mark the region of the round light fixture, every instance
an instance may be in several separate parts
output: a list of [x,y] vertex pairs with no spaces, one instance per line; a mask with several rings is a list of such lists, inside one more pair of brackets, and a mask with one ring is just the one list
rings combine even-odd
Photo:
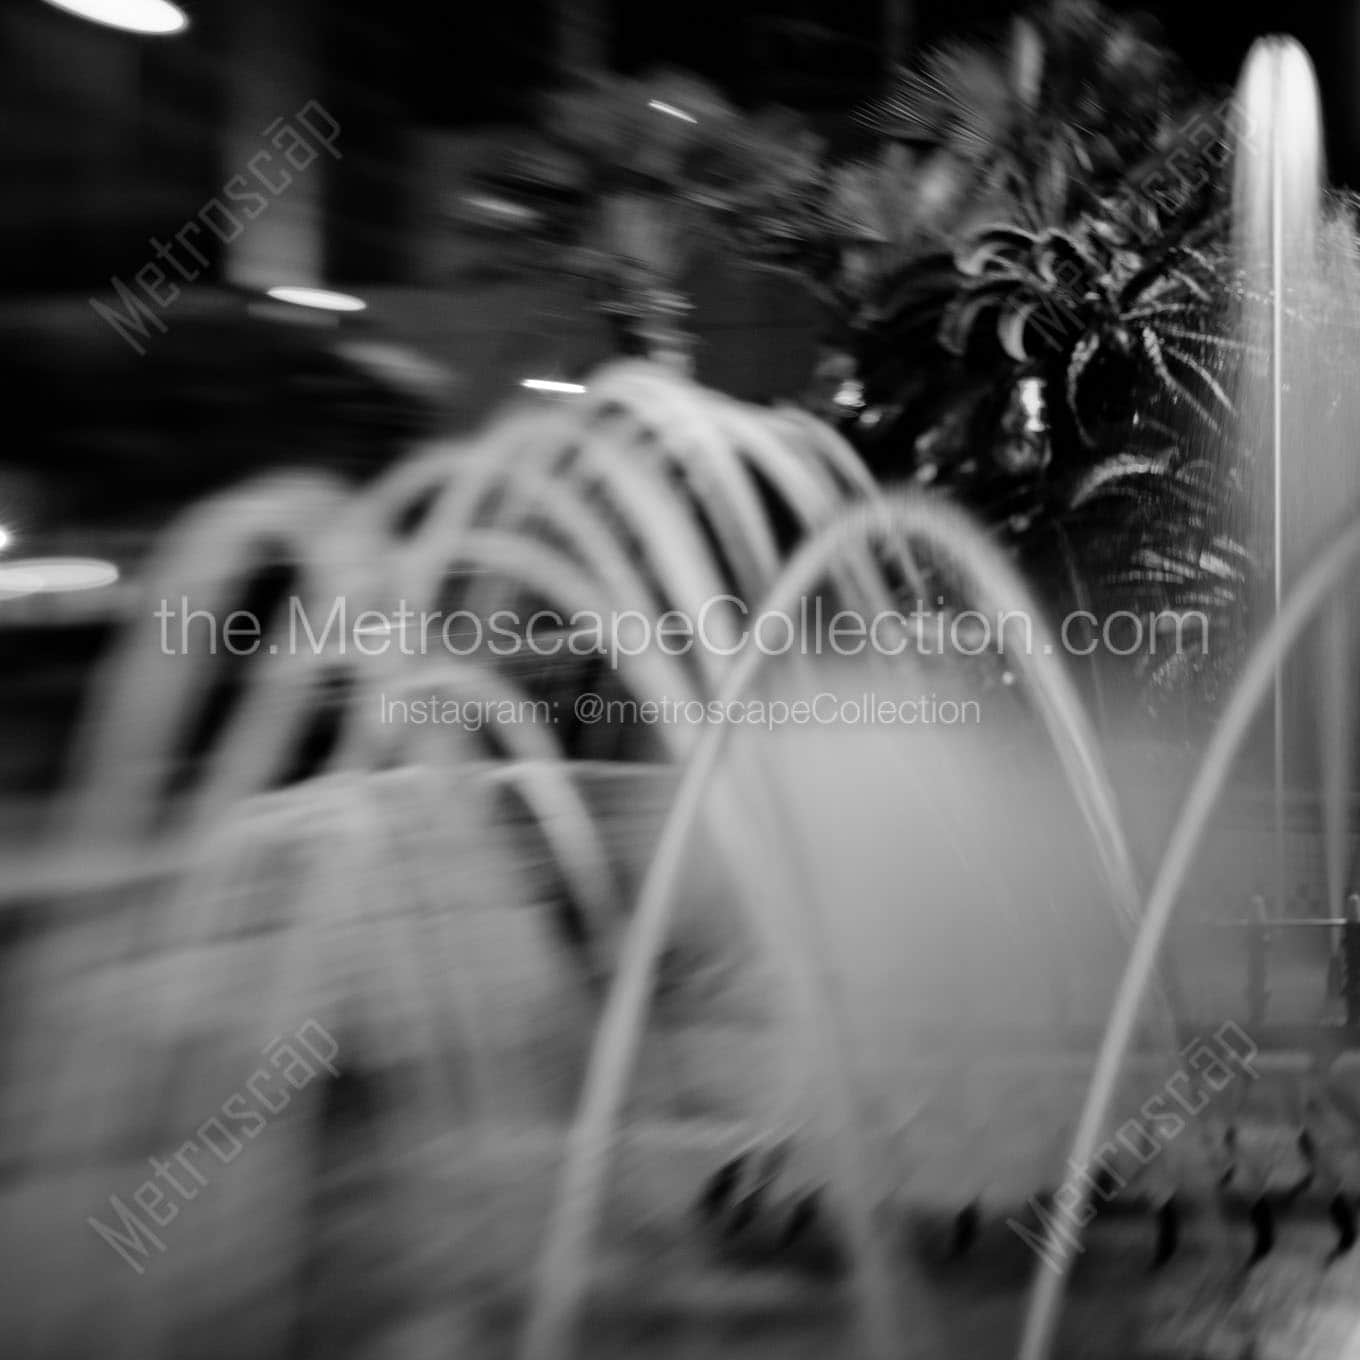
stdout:
[[183,32],[189,25],[188,17],[179,7],[168,0],[46,0],[53,6],[77,16],[102,25],[138,34],[164,36]]
[[49,557],[20,559],[0,565],[0,598],[39,593],[57,593],[101,588],[119,580],[119,569],[111,562],[91,558]]
[[366,309],[367,305],[363,300],[352,295],[325,289],[295,286],[281,286],[268,289],[266,295],[277,301],[317,309],[342,312],[358,312]]

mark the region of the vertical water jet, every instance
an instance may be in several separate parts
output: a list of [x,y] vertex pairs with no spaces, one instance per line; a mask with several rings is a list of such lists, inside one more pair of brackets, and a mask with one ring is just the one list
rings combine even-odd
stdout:
[[[1259,559],[1271,561],[1271,617],[1278,615],[1287,580],[1298,561],[1298,548],[1310,546],[1317,536],[1296,490],[1305,480],[1297,475],[1286,478],[1286,437],[1290,436],[1291,474],[1301,471],[1291,462],[1303,454],[1296,427],[1300,413],[1290,395],[1300,392],[1294,371],[1302,351],[1298,329],[1309,324],[1309,314],[1298,305],[1311,290],[1317,271],[1315,256],[1322,186],[1321,123],[1315,74],[1305,51],[1290,37],[1265,37],[1253,44],[1239,81],[1233,195],[1233,245],[1242,285],[1240,328],[1253,353],[1269,357],[1265,382],[1251,364],[1245,365],[1239,392],[1240,438],[1253,452],[1252,540]],[[1287,895],[1284,874],[1284,844],[1287,726],[1283,661],[1274,690],[1272,775],[1273,789],[1273,882],[1276,914],[1283,914]]]

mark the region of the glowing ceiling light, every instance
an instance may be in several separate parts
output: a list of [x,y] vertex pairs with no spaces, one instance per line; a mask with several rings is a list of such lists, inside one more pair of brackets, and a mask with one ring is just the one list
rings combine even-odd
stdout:
[[41,593],[57,593],[102,588],[119,580],[119,569],[111,562],[90,558],[50,557],[20,559],[0,565],[0,597]]
[[343,312],[355,312],[365,310],[367,305],[363,300],[352,295],[320,288],[287,286],[268,288],[267,295],[272,299],[290,304],[318,309]]
[[584,394],[587,390],[586,386],[578,383],[538,378],[526,378],[521,381],[521,386],[527,389],[540,392],[575,395]]
[[163,36],[183,32],[190,22],[184,11],[168,0],[46,0],[54,7],[102,25],[140,34]]
[[14,536],[12,531],[0,524],[0,553],[6,550],[13,544]]
[[690,124],[697,124],[697,120],[694,116],[675,106],[660,100],[653,99],[648,101],[648,107],[656,111]]

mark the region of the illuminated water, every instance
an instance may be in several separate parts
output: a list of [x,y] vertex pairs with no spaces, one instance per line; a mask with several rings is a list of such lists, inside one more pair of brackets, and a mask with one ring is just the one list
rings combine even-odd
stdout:
[[[529,1353],[560,1354],[594,1256],[587,1246],[660,952],[679,943],[697,961],[753,950],[775,986],[778,1105],[752,1117],[806,1126],[806,1156],[854,1224],[855,1271],[866,1342],[886,1355],[904,1312],[914,1335],[928,1335],[930,1295],[919,1283],[906,1297],[874,1207],[935,1164],[902,1134],[927,1088],[932,1109],[967,1105],[958,1077],[1019,1041],[1026,1061],[1069,1050],[1098,1023],[1138,915],[1139,885],[1098,744],[1034,600],[977,529],[945,504],[881,500],[849,450],[804,416],[757,413],[636,364],[598,374],[588,399],[565,409],[520,411],[466,447],[430,450],[356,498],[323,477],[271,478],[204,504],[168,533],[146,572],[144,597],[92,698],[74,780],[47,847],[17,866],[8,890],[74,904],[93,893],[145,895],[146,909],[110,911],[98,947],[118,985],[99,992],[100,1029],[128,1027],[153,1050],[196,1030],[227,1046],[178,1099],[210,1106],[225,1063],[301,1009],[340,1022],[354,1007],[378,1048],[410,1055],[423,1081],[422,1128],[468,1128],[480,1149],[494,1149],[509,1122],[542,1117],[549,1091],[579,1069],[588,1017],[560,986],[541,979],[542,952],[518,926],[535,891],[520,863],[536,846],[590,923],[590,976],[612,982],[565,1185],[539,1275],[551,1288],[528,1326]],[[639,821],[621,856],[612,814],[600,817],[584,763],[559,724],[515,723],[494,734],[384,724],[380,704],[420,695],[499,704],[584,683],[557,664],[382,647],[383,619],[368,621],[369,648],[297,645],[296,622],[281,605],[214,727],[189,743],[227,663],[198,649],[169,655],[155,615],[163,600],[226,614],[266,553],[296,562],[292,587],[316,630],[343,596],[351,625],[362,610],[547,608],[696,614],[712,599],[709,640],[727,642],[762,603],[788,609],[813,592],[869,618],[921,582],[920,565],[945,571],[952,602],[1034,622],[1028,646],[971,677],[910,657],[853,664],[716,653],[623,655],[603,680],[611,694],[684,703],[753,695],[976,694],[987,725],[966,729],[803,728],[764,733],[679,722],[634,733],[635,752],[684,770],[665,820]],[[102,1130],[123,1127],[164,1076],[153,1063],[134,1081],[87,1043],[67,1048],[31,1139],[97,1149]],[[978,1153],[951,1194],[1008,1196],[1053,1174],[1057,1134],[1075,1114],[1071,1090],[1055,1092],[1037,1150],[989,1140],[985,1092],[965,1117]],[[268,980],[229,971],[208,989],[195,966],[262,911],[287,927]],[[324,691],[343,678],[338,737],[307,779],[290,776]],[[447,1031],[467,1053],[466,1085],[451,1093],[438,1056]],[[142,1297],[151,1336],[178,1308],[155,1291]],[[234,1242],[251,1234],[244,1201],[223,1206]],[[37,1088],[52,1054],[35,1031],[28,1071]],[[31,1026],[65,992],[33,990]],[[635,904],[620,889],[630,863],[645,875]],[[521,813],[509,821],[489,782],[514,793]],[[66,946],[54,939],[49,967],[63,976]],[[785,566],[792,538],[807,545]]]
[[[828,1183],[848,1229],[859,1330],[869,1355],[896,1355],[905,1333],[923,1354],[940,1355],[930,1288],[886,1241],[878,1206],[949,1164],[952,1199],[1035,1188],[1056,1173],[1072,1125],[1071,1166],[1087,1166],[1120,1101],[1132,1051],[1171,1061],[1155,979],[1159,954],[1217,800],[1278,670],[1359,557],[1356,405],[1315,355],[1358,299],[1343,235],[1322,211],[1316,93],[1300,49],[1275,40],[1254,51],[1243,80],[1252,143],[1239,159],[1236,189],[1244,335],[1270,368],[1243,385],[1244,429],[1265,430],[1262,529],[1279,564],[1279,616],[1255,651],[1176,823],[1144,909],[1128,828],[1148,810],[1119,806],[1097,737],[1028,591],[978,527],[936,500],[880,496],[850,450],[807,417],[751,410],[642,364],[608,368],[570,405],[523,407],[466,445],[428,450],[358,496],[321,476],[272,478],[213,500],[170,529],[146,573],[144,597],[92,698],[74,776],[47,843],[13,867],[6,900],[43,897],[57,914],[101,897],[113,904],[90,955],[116,961],[88,1005],[142,1054],[164,1054],[185,1033],[210,1036],[218,1055],[178,1097],[187,1114],[231,1092],[225,1072],[302,1012],[333,1017],[375,1052],[417,1071],[421,1129],[468,1134],[475,1156],[490,1157],[510,1126],[558,1117],[582,1078],[559,1185],[545,1221],[521,1345],[526,1360],[553,1360],[578,1343],[607,1187],[665,953],[773,980],[770,1035],[783,1105],[742,1114],[798,1130],[809,1166]],[[265,555],[294,562],[293,590],[314,622],[344,598],[351,622],[363,610],[561,611],[710,612],[709,639],[732,643],[753,611],[791,608],[812,593],[869,616],[946,580],[949,606],[1030,618],[1031,646],[969,669],[912,655],[855,662],[651,648],[594,671],[534,658],[297,646],[282,610],[206,737],[201,713],[224,668],[221,657],[167,654],[151,619],[164,599],[229,612]],[[466,703],[569,702],[589,685],[612,697],[683,704],[867,693],[977,699],[982,723],[960,728],[785,727],[773,732],[683,721],[633,730],[621,751],[616,724],[512,723],[494,733],[383,723],[382,702],[433,693]],[[113,1063],[87,1034],[65,1050],[31,1142],[94,1162],[102,1129],[129,1127],[167,1077],[163,1066]],[[1334,612],[1321,632],[1328,890],[1343,893],[1351,650],[1345,617]],[[1037,1151],[996,1133],[982,1069],[1072,1052],[1094,1073],[1081,1105],[1063,1088],[1044,1107]],[[586,990],[546,945],[530,863],[537,854],[590,923]],[[286,924],[267,967],[207,979],[200,961],[262,911]],[[64,978],[68,960],[54,941],[27,989],[29,1099],[54,1059],[45,977]],[[150,1356],[191,1304],[169,1283],[140,1293],[129,1332]],[[1066,1275],[1040,1269],[1020,1355],[1045,1360],[1054,1340]],[[972,1149],[967,1184],[941,1150],[912,1141],[915,1113],[929,1103],[962,1112],[948,1134]],[[253,1256],[257,1185],[242,1177],[217,1211],[221,1243]],[[301,779],[293,771],[330,685],[336,738]],[[283,1149],[259,1174],[277,1188],[304,1174]],[[592,778],[604,767],[626,791],[604,812]],[[199,1256],[184,1254],[174,1284],[214,1278]],[[645,777],[669,769],[660,809],[642,807]],[[444,1049],[453,1036],[465,1085],[451,1090]],[[150,900],[145,916],[122,909],[138,893]],[[497,1205],[476,1220],[494,1233]]]
[[[1109,1125],[1115,1087],[1173,913],[1218,799],[1268,696],[1273,697],[1275,912],[1288,914],[1284,853],[1285,781],[1314,764],[1300,761],[1290,742],[1315,740],[1319,752],[1328,915],[1343,916],[1347,887],[1355,661],[1353,615],[1342,594],[1360,552],[1360,397],[1347,375],[1360,316],[1360,290],[1352,226],[1324,215],[1322,130],[1316,77],[1305,50],[1289,37],[1258,40],[1247,58],[1238,89],[1233,218],[1235,256],[1242,275],[1241,337],[1259,360],[1244,364],[1238,387],[1239,438],[1251,448],[1257,556],[1271,566],[1272,592],[1265,630],[1211,742],[1162,860],[1134,952],[1119,991],[1073,1146],[1071,1164],[1086,1166]],[[1039,1273],[1021,1350],[1021,1360],[1044,1360],[1053,1346],[1065,1280],[1063,1272]],[[1316,656],[1317,689],[1300,680],[1299,671],[1313,671]],[[1305,629],[1321,613],[1310,650]],[[1299,720],[1313,708],[1316,727]]]

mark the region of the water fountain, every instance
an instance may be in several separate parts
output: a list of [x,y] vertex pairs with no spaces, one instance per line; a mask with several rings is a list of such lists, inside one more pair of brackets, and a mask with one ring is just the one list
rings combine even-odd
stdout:
[[[1272,613],[1321,545],[1344,526],[1360,500],[1360,468],[1353,452],[1360,429],[1360,409],[1327,353],[1353,327],[1356,307],[1352,236],[1348,226],[1327,217],[1319,101],[1313,69],[1304,50],[1290,39],[1270,38],[1258,42],[1247,59],[1238,93],[1240,140],[1235,161],[1234,202],[1235,248],[1243,280],[1240,332],[1253,353],[1267,357],[1264,373],[1257,364],[1244,365],[1236,401],[1242,442],[1253,448],[1257,559],[1270,563]],[[1350,619],[1338,609],[1322,635],[1319,694],[1283,666],[1274,700],[1275,911],[1285,912],[1285,788],[1310,779],[1312,762],[1298,759],[1311,745],[1307,712],[1314,707],[1323,720],[1315,738],[1321,766],[1326,830],[1328,914],[1340,916],[1344,895],[1347,776],[1354,738],[1345,675],[1350,659]]]
[[[18,1076],[4,1115],[5,1142],[18,1165],[67,1168],[46,1219],[79,1227],[109,1189],[109,1143],[140,1139],[158,1096],[188,1118],[232,1092],[236,1064],[306,1014],[327,1020],[366,1057],[418,1073],[412,1126],[440,1155],[485,1171],[517,1129],[567,1123],[578,1077],[581,1088],[546,1232],[507,1229],[499,1204],[478,1202],[468,1217],[502,1269],[539,1247],[521,1343],[526,1360],[566,1356],[585,1304],[625,1100],[642,1051],[667,944],[676,939],[745,980],[763,968],[784,1110],[743,1110],[751,1118],[797,1120],[846,1226],[856,1316],[866,1355],[949,1354],[927,1281],[884,1234],[879,1206],[947,1165],[949,1194],[980,1194],[1001,1162],[1040,1183],[1067,1166],[1020,1344],[1021,1360],[1048,1358],[1092,1188],[1083,1179],[1128,1083],[1142,1090],[1173,1061],[1156,980],[1159,955],[1219,796],[1292,647],[1360,561],[1348,440],[1355,411],[1313,359],[1320,329],[1346,322],[1356,278],[1319,206],[1315,95],[1299,48],[1271,40],[1250,59],[1242,88],[1251,146],[1238,158],[1237,209],[1247,344],[1270,357],[1269,381],[1242,386],[1243,429],[1268,428],[1275,613],[1212,739],[1144,902],[1120,799],[1037,604],[979,529],[939,500],[882,496],[835,434],[798,413],[754,411],[641,363],[611,366],[574,405],[520,408],[476,440],[426,450],[359,495],[321,477],[270,479],[217,498],[171,529],[147,572],[145,598],[92,696],[71,787],[45,844],[11,863],[0,909],[40,903],[48,919],[26,954]],[[366,636],[399,637],[396,607],[489,619],[501,608],[696,613],[715,598],[709,637],[735,646],[750,610],[777,613],[817,593],[868,617],[947,580],[950,607],[1031,620],[1033,637],[975,675],[883,658],[849,667],[746,651],[620,654],[600,688],[627,697],[703,704],[804,696],[857,684],[949,684],[994,706],[987,733],[793,732],[758,741],[725,725],[656,725],[622,762],[565,723],[512,724],[495,734],[391,727],[377,717],[380,701],[431,692],[466,702],[520,703],[562,692],[563,672],[444,649],[289,645],[290,619],[276,608],[259,651],[237,668],[212,724],[201,712],[221,681],[221,658],[166,654],[152,620],[162,599],[228,613],[267,558],[293,565],[292,590],[315,625],[338,599],[375,614]],[[84,1299],[85,1315],[125,1308],[136,1354],[170,1353],[221,1260],[249,1259],[266,1292],[296,1260],[304,1162],[293,1138],[232,1173],[215,1213],[215,1257],[189,1250],[128,1302],[104,1279]],[[951,1080],[979,1066],[989,1044],[1015,1069],[1075,1046],[1089,1089],[1059,1085],[1036,1115],[1042,1148],[980,1139],[974,1173],[932,1150],[901,1166],[923,1124],[894,1099],[949,1102]],[[1329,900],[1343,893],[1347,739],[1324,744]],[[1349,624],[1330,615],[1323,710],[1330,737],[1348,733]],[[47,1351],[78,1353],[80,1307],[62,1291],[29,1320]],[[581,928],[585,968],[549,944],[548,909],[565,900]],[[296,1324],[287,1305],[260,1313],[249,1341],[265,1354]],[[946,841],[965,816],[976,839],[1006,849],[1005,874]],[[28,1254],[49,1294],[68,1245],[56,1228]],[[329,686],[336,732],[299,775],[298,762]],[[169,1054],[182,1033],[200,1034],[210,1059],[173,1073]],[[90,1039],[97,1029],[152,1059],[132,1074]],[[644,809],[621,845],[614,823],[628,807]],[[1277,710],[1277,791],[1284,782],[1282,699]],[[86,1024],[73,1035],[62,1008],[76,997]],[[1076,1127],[1065,1164],[1055,1145],[1069,1123]],[[272,1216],[259,1212],[260,1185],[276,1192]],[[240,941],[244,916],[269,948]]]
[[[1358,302],[1352,224],[1326,215],[1319,97],[1313,68],[1304,49],[1290,38],[1271,37],[1255,43],[1238,84],[1233,202],[1234,245],[1243,285],[1238,329],[1250,352],[1267,357],[1265,371],[1244,362],[1236,398],[1239,440],[1253,445],[1257,559],[1271,563],[1272,616],[1211,742],[1164,854],[1138,941],[1116,1002],[1070,1161],[1085,1166],[1107,1122],[1109,1094],[1198,842],[1267,693],[1273,698],[1273,875],[1275,915],[1288,916],[1284,811],[1291,742],[1307,736],[1308,689],[1296,683],[1291,706],[1288,667],[1307,627],[1353,571],[1360,541],[1354,517],[1360,506],[1360,407],[1351,382],[1330,361],[1331,345],[1352,342]],[[1349,608],[1340,600],[1328,605],[1317,640],[1319,687],[1315,733],[1321,766],[1327,916],[1344,918],[1348,883],[1350,774],[1353,755],[1354,628]],[[1039,1277],[1021,1351],[1021,1360],[1044,1360],[1053,1345],[1064,1278],[1062,1271]]]
[[[492,789],[514,790],[553,878],[586,918],[593,979],[614,977],[563,1194],[540,1274],[550,1288],[527,1326],[527,1354],[559,1355],[581,1294],[612,1131],[683,874],[680,936],[717,955],[754,939],[782,978],[791,1041],[778,1047],[794,1117],[825,1107],[829,1182],[851,1225],[864,1338],[872,1354],[894,1353],[904,1297],[875,1209],[896,1178],[875,1084],[852,1076],[893,1011],[894,965],[868,1009],[853,992],[872,931],[896,928],[898,879],[922,865],[871,866],[850,897],[879,913],[851,930],[825,913],[829,895],[855,863],[801,844],[832,808],[854,808],[864,773],[875,770],[875,819],[895,821],[898,780],[931,794],[914,816],[944,832],[963,806],[981,819],[988,784],[1041,808],[1036,777],[1089,828],[1091,854],[1071,847],[1070,824],[991,808],[979,833],[1028,863],[1028,876],[966,873],[956,850],[934,869],[918,907],[968,953],[978,975],[958,975],[956,997],[980,1013],[1006,990],[1010,1025],[1025,1011],[1035,1053],[1062,1044],[1073,996],[1091,1024],[1139,912],[1136,876],[1094,735],[1043,629],[1014,659],[1019,694],[991,739],[1032,705],[1054,756],[1027,755],[1008,782],[989,775],[983,748],[883,742],[844,756],[839,743],[796,743],[781,757],[688,725],[657,731],[653,754],[684,767],[664,821],[624,848],[643,883],[628,927],[618,884],[629,872],[593,803],[598,766],[568,756],[559,728],[511,726],[497,751],[467,732],[392,730],[376,719],[378,697],[427,692],[514,701],[535,681],[493,659],[285,646],[290,620],[279,614],[193,764],[198,776],[170,785],[221,659],[167,656],[158,629],[139,626],[166,598],[229,612],[263,557],[283,553],[298,564],[294,586],[315,624],[342,595],[352,609],[468,605],[482,617],[513,603],[693,614],[709,598],[762,601],[776,611],[819,589],[867,617],[893,603],[895,590],[948,563],[960,598],[1001,616],[1038,620],[1037,605],[976,529],[942,503],[884,500],[831,433],[797,414],[760,415],[638,365],[598,375],[590,399],[567,414],[522,412],[467,449],[433,449],[358,498],[321,479],[270,480],[214,500],[173,529],[151,565],[142,607],[94,694],[72,795],[58,810],[51,843],[15,866],[5,901],[41,900],[76,927],[37,942],[25,1032],[35,1035],[18,1088],[54,1090],[22,1153],[42,1164],[56,1143],[79,1165],[100,1164],[102,1131],[130,1128],[166,1077],[159,1060],[137,1081],[79,1043],[46,1081],[52,1050],[35,1039],[66,997],[92,983],[79,958],[116,959],[86,1014],[151,1053],[185,1031],[215,1035],[216,1054],[175,1097],[176,1109],[210,1108],[233,1060],[305,1011],[338,1026],[358,1023],[362,1046],[398,1056],[422,1073],[421,1128],[467,1129],[485,1157],[518,1121],[544,1118],[546,1093],[580,1070],[589,1017],[536,938],[494,923],[537,892],[526,879],[524,824],[507,818]],[[747,651],[735,665],[646,654],[619,657],[620,693],[722,702],[764,689],[761,653]],[[255,998],[256,1014],[229,990],[207,1006],[200,969],[233,937],[241,911],[285,941],[263,987],[236,963],[225,972]],[[220,1209],[219,1242],[292,1260],[288,1221],[302,1205],[284,1196],[272,1229],[251,1214],[253,1180],[241,1177]],[[349,685],[337,739],[307,779],[288,775],[320,694],[338,672]],[[147,1351],[174,1344],[174,1289],[139,1294],[134,1332]],[[984,936],[1005,946],[985,969],[973,932],[971,893],[990,903]],[[771,509],[776,501],[807,545],[786,568]],[[684,847],[698,833],[720,869],[699,887]],[[820,670],[767,664],[770,684],[828,684]],[[1035,889],[1053,899],[1045,923],[1014,929]],[[453,1094],[440,1056],[446,1029],[464,1053]],[[926,1336],[930,1293],[918,1283],[908,1311],[915,1335]],[[613,766],[605,777],[640,794],[651,770]],[[816,940],[827,935],[843,956],[841,977],[829,976]],[[827,784],[825,804],[770,791]],[[740,617],[715,613],[711,639],[734,637]],[[451,916],[447,883],[469,881],[465,855],[478,866]],[[1043,1116],[1059,1124],[1074,1111],[1070,1089]],[[1080,863],[1059,887],[1054,852]],[[547,1012],[555,1017],[552,1043],[532,1025]],[[1036,1178],[1048,1153],[1017,1156]],[[483,972],[499,980],[495,1004],[484,998]],[[939,970],[924,953],[923,998]],[[196,1278],[189,1256],[174,1282]],[[81,908],[105,904],[92,926]]]
[[[206,1026],[200,966],[237,930],[240,910],[288,942],[277,967],[293,992],[263,986],[256,1015],[219,1014],[218,1055],[176,1099],[185,1110],[207,1101],[229,1052],[250,1051],[247,1034],[282,1028],[281,1008],[307,1007],[330,1018],[358,1003],[366,1045],[413,1055],[441,1113],[434,1126],[496,1129],[533,1115],[576,1068],[587,1022],[573,984],[543,953],[545,939],[487,918],[544,893],[521,872],[525,860],[557,885],[586,921],[587,979],[607,976],[624,910],[619,894],[642,847],[606,845],[608,826],[592,803],[655,804],[653,768],[569,760],[558,724],[513,723],[492,742],[456,727],[433,733],[383,726],[377,704],[428,690],[474,702],[522,703],[541,675],[500,666],[485,646],[472,658],[364,644],[340,630],[321,646],[297,645],[295,619],[276,606],[262,644],[221,691],[225,663],[215,647],[168,648],[155,611],[190,605],[224,619],[268,561],[291,563],[293,592],[317,632],[342,598],[350,610],[424,609],[492,616],[505,603],[657,615],[677,608],[693,619],[708,599],[708,637],[720,645],[735,633],[737,599],[762,596],[782,557],[770,506],[804,533],[873,489],[857,460],[828,431],[796,414],[759,415],[633,364],[600,375],[571,413],[527,408],[470,447],[432,449],[357,498],[324,478],[271,478],[212,500],[169,531],[147,570],[144,597],[93,692],[72,783],[45,846],[11,859],[3,896],[9,912],[41,900],[55,923],[34,945],[15,1089],[21,1104],[42,1089],[45,1107],[19,1136],[17,1155],[43,1167],[57,1146],[81,1165],[99,1161],[166,1074],[159,1065],[138,1080],[101,1061],[88,1038],[55,1055],[40,1035],[83,988],[91,1026],[153,1049]],[[720,674],[710,652],[682,660],[656,649],[615,658],[619,692],[689,703],[715,694]],[[749,878],[737,842],[753,816],[736,812],[726,778],[713,789],[708,835],[738,884]],[[449,1118],[437,1028],[448,1020],[468,1052],[473,1109]],[[314,724],[317,699],[343,681],[339,733],[306,780],[290,774]],[[876,563],[848,553],[833,578],[861,608],[887,601]],[[143,1293],[137,1334],[150,1346],[172,1294]],[[684,725],[656,729],[654,753],[681,760],[694,732]],[[356,973],[335,935],[370,939],[374,948]],[[534,1014],[551,1015],[561,1043],[527,1038]],[[497,1002],[472,1004],[482,966],[498,979]],[[472,882],[456,921],[447,915],[448,882]],[[406,869],[374,899],[392,857]],[[108,961],[98,988],[81,958]],[[733,893],[730,883],[688,894],[705,900]],[[898,550],[888,554],[908,580],[915,566]],[[502,788],[529,814],[507,816]],[[762,900],[747,881],[737,900]],[[232,1231],[251,1233],[243,1208]]]

